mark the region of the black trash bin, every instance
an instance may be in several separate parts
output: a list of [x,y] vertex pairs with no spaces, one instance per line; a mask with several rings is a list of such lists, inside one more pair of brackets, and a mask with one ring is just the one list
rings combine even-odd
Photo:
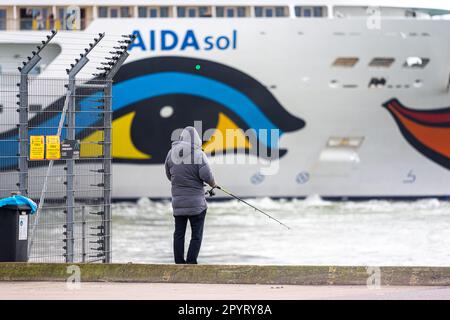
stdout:
[[28,262],[28,227],[29,215],[31,211],[30,207],[26,205],[7,205],[0,207],[0,262]]

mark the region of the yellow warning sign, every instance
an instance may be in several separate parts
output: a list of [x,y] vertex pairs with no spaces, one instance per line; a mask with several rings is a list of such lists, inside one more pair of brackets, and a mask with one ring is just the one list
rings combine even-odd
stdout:
[[30,136],[30,152],[29,156],[30,160],[43,160],[44,158],[44,136]]
[[59,136],[53,135],[55,136],[46,136],[46,159],[49,160],[57,160],[61,158],[60,147],[60,140]]

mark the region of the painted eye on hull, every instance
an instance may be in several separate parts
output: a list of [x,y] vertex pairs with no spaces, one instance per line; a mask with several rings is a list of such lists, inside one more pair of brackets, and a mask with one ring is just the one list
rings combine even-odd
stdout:
[[[227,150],[238,152],[249,152],[253,146],[249,138],[243,135],[247,129],[254,129],[256,142],[266,145],[270,151],[276,149],[282,157],[287,150],[280,150],[276,141],[271,141],[270,134],[259,134],[261,130],[279,129],[280,135],[286,132],[298,130],[305,126],[305,122],[288,113],[265,87],[255,80],[239,71],[217,63],[196,59],[173,57],[162,57],[141,60],[126,64],[117,76],[113,91],[114,97],[113,108],[114,112],[113,131],[113,157],[115,162],[136,163],[163,163],[170,147],[172,132],[189,125],[193,125],[195,121],[201,121],[203,131],[213,129],[208,136],[203,137],[205,141],[203,145],[205,152],[211,155]],[[225,130],[235,130],[236,139],[227,139]],[[203,67],[199,71],[195,66],[199,64]],[[220,135],[225,139],[217,139]]]
[[[252,150],[252,154],[269,158],[275,149],[280,157],[288,151],[279,147],[278,140],[271,140],[270,130],[278,130],[280,136],[287,132],[299,130],[305,126],[305,122],[286,111],[269,91],[261,83],[240,71],[218,63],[197,59],[177,57],[159,57],[135,61],[124,65],[114,79],[113,92],[113,118],[112,145],[113,161],[118,162],[142,164],[162,164],[170,147],[173,131],[201,121],[203,133],[210,128],[209,135],[204,136],[203,150],[211,155],[227,150],[246,153]],[[82,112],[76,115],[78,125],[87,129],[76,131],[76,138],[81,140],[80,157],[102,157],[103,147],[97,142],[103,140],[103,131],[93,129],[102,125],[98,119]],[[103,102],[101,94],[91,89],[83,93],[84,99],[76,102],[78,110],[84,111],[100,107]],[[39,115],[30,120],[34,128],[29,135],[46,134],[42,128],[58,126],[59,112],[52,112],[55,116],[49,119]],[[0,134],[0,140],[17,138],[17,128],[8,132]],[[62,97],[44,110],[60,111],[64,97]],[[264,145],[268,151],[262,154],[252,143]],[[251,140],[243,133],[250,129],[255,130]],[[234,138],[228,139],[227,130],[235,130]],[[17,163],[9,163],[0,169],[17,167]],[[66,136],[63,130],[62,139]]]
[[[187,123],[192,124],[196,121],[201,120],[203,129],[213,128],[218,129],[226,123],[228,129],[237,129],[243,124],[234,113],[227,115],[224,107],[210,100],[195,96],[180,94],[158,96],[137,102],[123,110],[125,114],[114,119],[114,133],[113,158],[118,159],[138,159],[153,163],[161,163],[165,161],[166,152],[170,146],[172,132],[180,128],[180,124]],[[212,153],[218,150],[209,146],[207,141],[204,145],[206,153]],[[209,140],[211,135],[204,139]],[[131,147],[134,151],[129,153]],[[130,140],[126,141],[128,136]],[[242,145],[238,147],[246,147]]]

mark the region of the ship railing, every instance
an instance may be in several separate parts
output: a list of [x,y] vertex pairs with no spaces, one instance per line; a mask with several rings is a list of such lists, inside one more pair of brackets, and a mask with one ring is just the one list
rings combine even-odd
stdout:
[[84,30],[87,26],[92,20],[84,18],[80,19],[79,23],[70,23],[65,19],[52,19],[47,17],[46,19],[32,18],[26,18],[12,19],[0,18],[0,31],[43,31],[48,30],[75,31]]

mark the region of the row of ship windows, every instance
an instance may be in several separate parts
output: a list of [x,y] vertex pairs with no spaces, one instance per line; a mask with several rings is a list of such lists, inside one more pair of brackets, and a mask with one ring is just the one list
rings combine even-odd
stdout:
[[[425,68],[430,61],[430,59],[428,58],[413,56],[407,58],[403,64],[403,67],[408,68],[415,68],[421,69]],[[339,57],[335,59],[332,65],[336,67],[345,67],[349,68],[353,67],[358,63],[359,59],[358,57]],[[395,60],[394,58],[386,57],[377,57],[372,59],[369,63],[369,67],[383,67],[387,68],[391,67]]]
[[[176,16],[180,18],[187,17],[191,18],[196,17],[213,17],[213,9],[215,9],[215,17],[250,17],[253,9],[253,15],[256,17],[289,17],[289,7],[283,6],[257,6],[253,7],[239,6],[218,6],[214,7],[206,6],[178,6],[176,9]],[[139,6],[137,12],[138,18],[162,18],[175,16],[172,7],[166,6],[151,7]],[[127,18],[132,17],[132,7],[125,6],[119,7],[114,7],[98,6],[98,17],[103,18]],[[326,17],[327,13],[326,7],[322,6],[296,6],[294,10],[297,17]]]

